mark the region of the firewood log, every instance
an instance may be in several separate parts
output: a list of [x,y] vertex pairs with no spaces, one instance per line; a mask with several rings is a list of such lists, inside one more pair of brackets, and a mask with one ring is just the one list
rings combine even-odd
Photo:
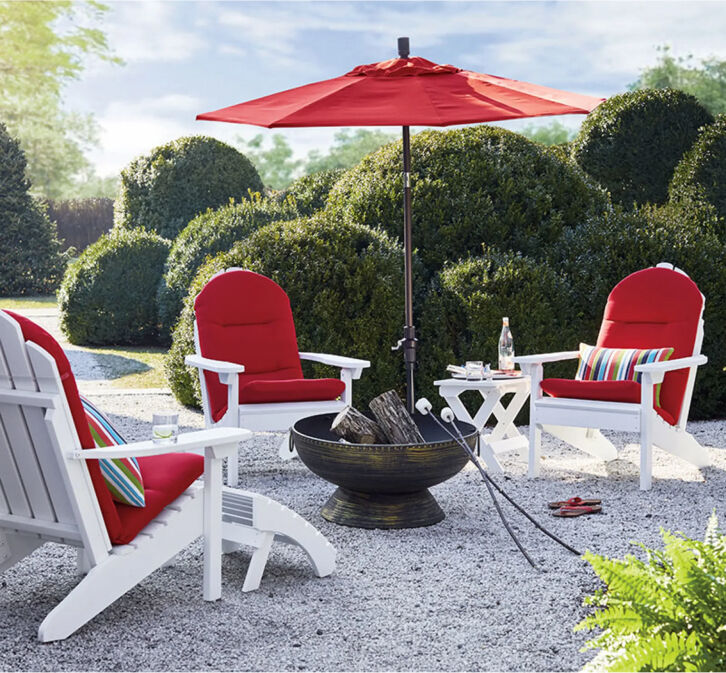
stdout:
[[350,442],[360,444],[388,444],[387,438],[381,427],[374,421],[363,414],[351,406],[346,406],[334,419],[331,426],[331,430],[339,436]]
[[369,406],[376,420],[391,444],[407,444],[424,443],[424,439],[410,414],[395,391],[391,390],[380,395],[370,401]]

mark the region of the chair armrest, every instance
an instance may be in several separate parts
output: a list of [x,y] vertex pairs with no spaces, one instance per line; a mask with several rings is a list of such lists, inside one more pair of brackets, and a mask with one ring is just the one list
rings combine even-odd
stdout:
[[189,366],[195,367],[220,374],[236,374],[243,373],[245,369],[244,365],[207,358],[196,354],[185,356],[185,364]]
[[579,351],[565,351],[543,354],[539,354],[524,356],[518,356],[514,358],[514,362],[521,365],[533,365],[575,359],[579,357]]
[[648,363],[635,366],[634,371],[642,373],[650,373],[665,372],[693,367],[706,364],[708,362],[706,355],[701,354],[682,358],[659,362]]
[[351,369],[360,371],[365,368],[370,367],[370,361],[360,359],[322,353],[300,352],[299,356],[301,360],[307,360],[344,369]]
[[252,437],[252,432],[245,429],[226,427],[221,427],[180,434],[176,443],[155,443],[151,440],[142,441],[110,447],[90,449],[78,449],[73,451],[70,458],[83,460],[123,458],[188,452],[211,447],[215,449],[215,457],[225,457],[237,450],[239,442],[245,441]]

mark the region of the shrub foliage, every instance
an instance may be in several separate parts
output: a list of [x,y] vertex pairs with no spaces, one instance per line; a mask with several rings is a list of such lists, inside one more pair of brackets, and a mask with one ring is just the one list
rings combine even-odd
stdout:
[[67,270],[59,294],[61,326],[71,343],[89,345],[126,344],[132,345],[154,343],[158,340],[157,312],[155,298],[164,263],[171,243],[156,234],[142,230],[130,231],[115,229],[87,248]]
[[56,228],[29,194],[30,182],[25,178],[26,158],[18,142],[8,134],[4,125],[0,122],[0,296],[54,293],[58,286],[66,260],[61,253],[61,245],[57,238]]
[[[355,403],[360,405],[381,392],[402,385],[402,368],[400,354],[390,352],[402,322],[402,254],[399,246],[386,235],[363,226],[337,223],[319,214],[311,218],[271,224],[256,231],[227,253],[221,253],[201,267],[189,291],[180,320],[174,330],[172,346],[164,367],[171,387],[181,403],[198,405],[200,398],[197,375],[184,366],[184,357],[193,351],[193,304],[195,297],[214,273],[230,267],[242,267],[270,277],[286,291],[291,302],[300,350],[332,353],[371,360],[371,366],[354,385]],[[335,376],[337,371],[316,365],[312,373],[317,376]]]
[[49,201],[47,205],[47,212],[50,219],[56,223],[59,237],[66,248],[73,247],[80,251],[96,241],[103,234],[109,231],[113,225],[113,214],[114,200],[109,198],[84,198],[78,199]]
[[635,204],[663,204],[668,197],[668,187],[677,164],[696,139],[700,127],[713,121],[713,117],[694,96],[672,89],[645,89],[612,97],[596,108],[585,120],[577,137],[573,143],[573,157],[583,169],[609,191],[614,202],[630,207]]
[[230,146],[213,138],[202,136],[192,136],[181,138],[153,149],[149,154],[136,158],[122,171],[119,196],[115,205],[115,222],[117,226],[128,229],[145,228],[171,240],[198,214],[227,203],[230,199],[243,200],[251,192],[262,192],[263,186],[255,167],[245,156]]
[[204,261],[220,252],[230,250],[234,244],[246,238],[250,233],[271,222],[295,219],[298,213],[293,201],[289,198],[279,202],[261,198],[259,194],[253,194],[250,200],[231,204],[215,210],[209,210],[193,219],[175,239],[166,262],[163,279],[159,287],[158,301],[159,315],[163,338],[168,340],[172,328],[181,311],[184,299],[198,269]]
[[[555,245],[564,230],[577,224],[587,215],[605,207],[605,198],[599,189],[591,185],[583,174],[541,146],[517,134],[497,128],[481,126],[448,131],[424,131],[412,137],[412,208],[414,241],[428,274],[432,275],[447,262],[479,254],[484,244],[538,256],[545,247]],[[360,164],[343,175],[330,192],[327,210],[340,220],[381,228],[392,236],[401,238],[403,217],[402,178],[402,142],[390,144],[367,156]]]
[[277,200],[282,201],[291,196],[294,200],[300,216],[309,216],[325,207],[331,189],[344,173],[344,169],[331,169],[304,176],[296,180],[284,190],[278,193]]
[[723,617],[726,613],[726,536],[718,530],[718,523],[715,513],[710,518],[703,541],[661,530],[664,550],[654,550],[640,545],[645,553],[645,561],[629,554],[623,559],[613,559],[587,552],[584,556],[607,587],[587,598],[584,603],[599,609],[576,626],[576,630],[601,629],[600,634],[589,641],[586,646],[602,650],[585,670],[598,671],[726,671],[726,631]]

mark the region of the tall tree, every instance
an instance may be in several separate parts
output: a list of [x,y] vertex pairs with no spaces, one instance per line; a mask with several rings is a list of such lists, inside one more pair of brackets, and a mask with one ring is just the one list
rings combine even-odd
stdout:
[[5,122],[10,132],[19,139],[28,161],[27,172],[32,184],[33,193],[56,198],[68,191],[79,173],[89,171],[90,165],[83,152],[98,141],[93,116],[70,111],[63,107],[63,90],[66,84],[80,77],[88,57],[97,57],[107,61],[120,62],[110,52],[104,33],[96,26],[109,8],[95,1],[75,2],[68,0],[15,2],[11,0],[0,0],[0,120]]
[[657,63],[653,66],[643,69],[638,79],[629,86],[630,90],[649,88],[670,88],[679,89],[696,96],[705,107],[714,115],[726,113],[726,61],[720,61],[713,57],[696,61],[692,55],[684,57],[673,57],[669,46],[664,45],[657,48],[659,55]]
[[363,157],[376,150],[380,147],[397,139],[398,135],[378,130],[359,129],[353,130],[345,128],[338,131],[334,137],[334,142],[327,154],[322,154],[317,150],[312,150],[308,155],[305,167],[305,173],[310,174],[328,170],[341,169],[347,169],[359,163]]
[[548,124],[528,124],[520,130],[521,134],[534,141],[549,146],[554,145],[558,145],[572,141],[577,133],[576,129],[570,129],[556,119]]
[[247,142],[239,136],[236,143],[254,165],[265,187],[279,190],[288,186],[298,174],[303,161],[293,159],[293,151],[285,137],[280,134],[274,134],[271,138],[271,147],[265,147],[265,135],[259,133]]

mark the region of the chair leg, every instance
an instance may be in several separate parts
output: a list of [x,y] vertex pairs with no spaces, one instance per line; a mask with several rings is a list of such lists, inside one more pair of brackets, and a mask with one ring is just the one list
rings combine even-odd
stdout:
[[291,432],[288,431],[284,436],[279,446],[278,454],[281,459],[285,461],[298,457],[297,451],[291,438]]
[[711,462],[708,452],[690,433],[677,427],[671,426],[657,417],[653,430],[653,443],[660,448],[691,463],[700,468],[709,466]]
[[652,483],[652,456],[653,442],[652,421],[651,414],[644,415],[641,424],[640,469],[640,490],[650,490]]
[[0,564],[0,573],[10,568],[24,558],[29,555],[36,549],[44,543],[44,541],[20,534],[0,532]]
[[531,422],[530,426],[529,443],[528,470],[528,478],[534,478],[539,477],[540,473],[541,444],[542,426],[535,422]]
[[253,553],[248,569],[242,591],[247,592],[258,589],[261,581],[272,544],[275,538],[275,534],[271,532],[266,532],[262,534],[262,539],[259,546]]
[[617,449],[598,429],[567,426],[549,425],[543,425],[544,431],[576,448],[605,461],[617,459]]
[[228,457],[227,462],[227,477],[226,482],[228,486],[233,487],[238,485],[239,479],[239,456],[237,451]]

